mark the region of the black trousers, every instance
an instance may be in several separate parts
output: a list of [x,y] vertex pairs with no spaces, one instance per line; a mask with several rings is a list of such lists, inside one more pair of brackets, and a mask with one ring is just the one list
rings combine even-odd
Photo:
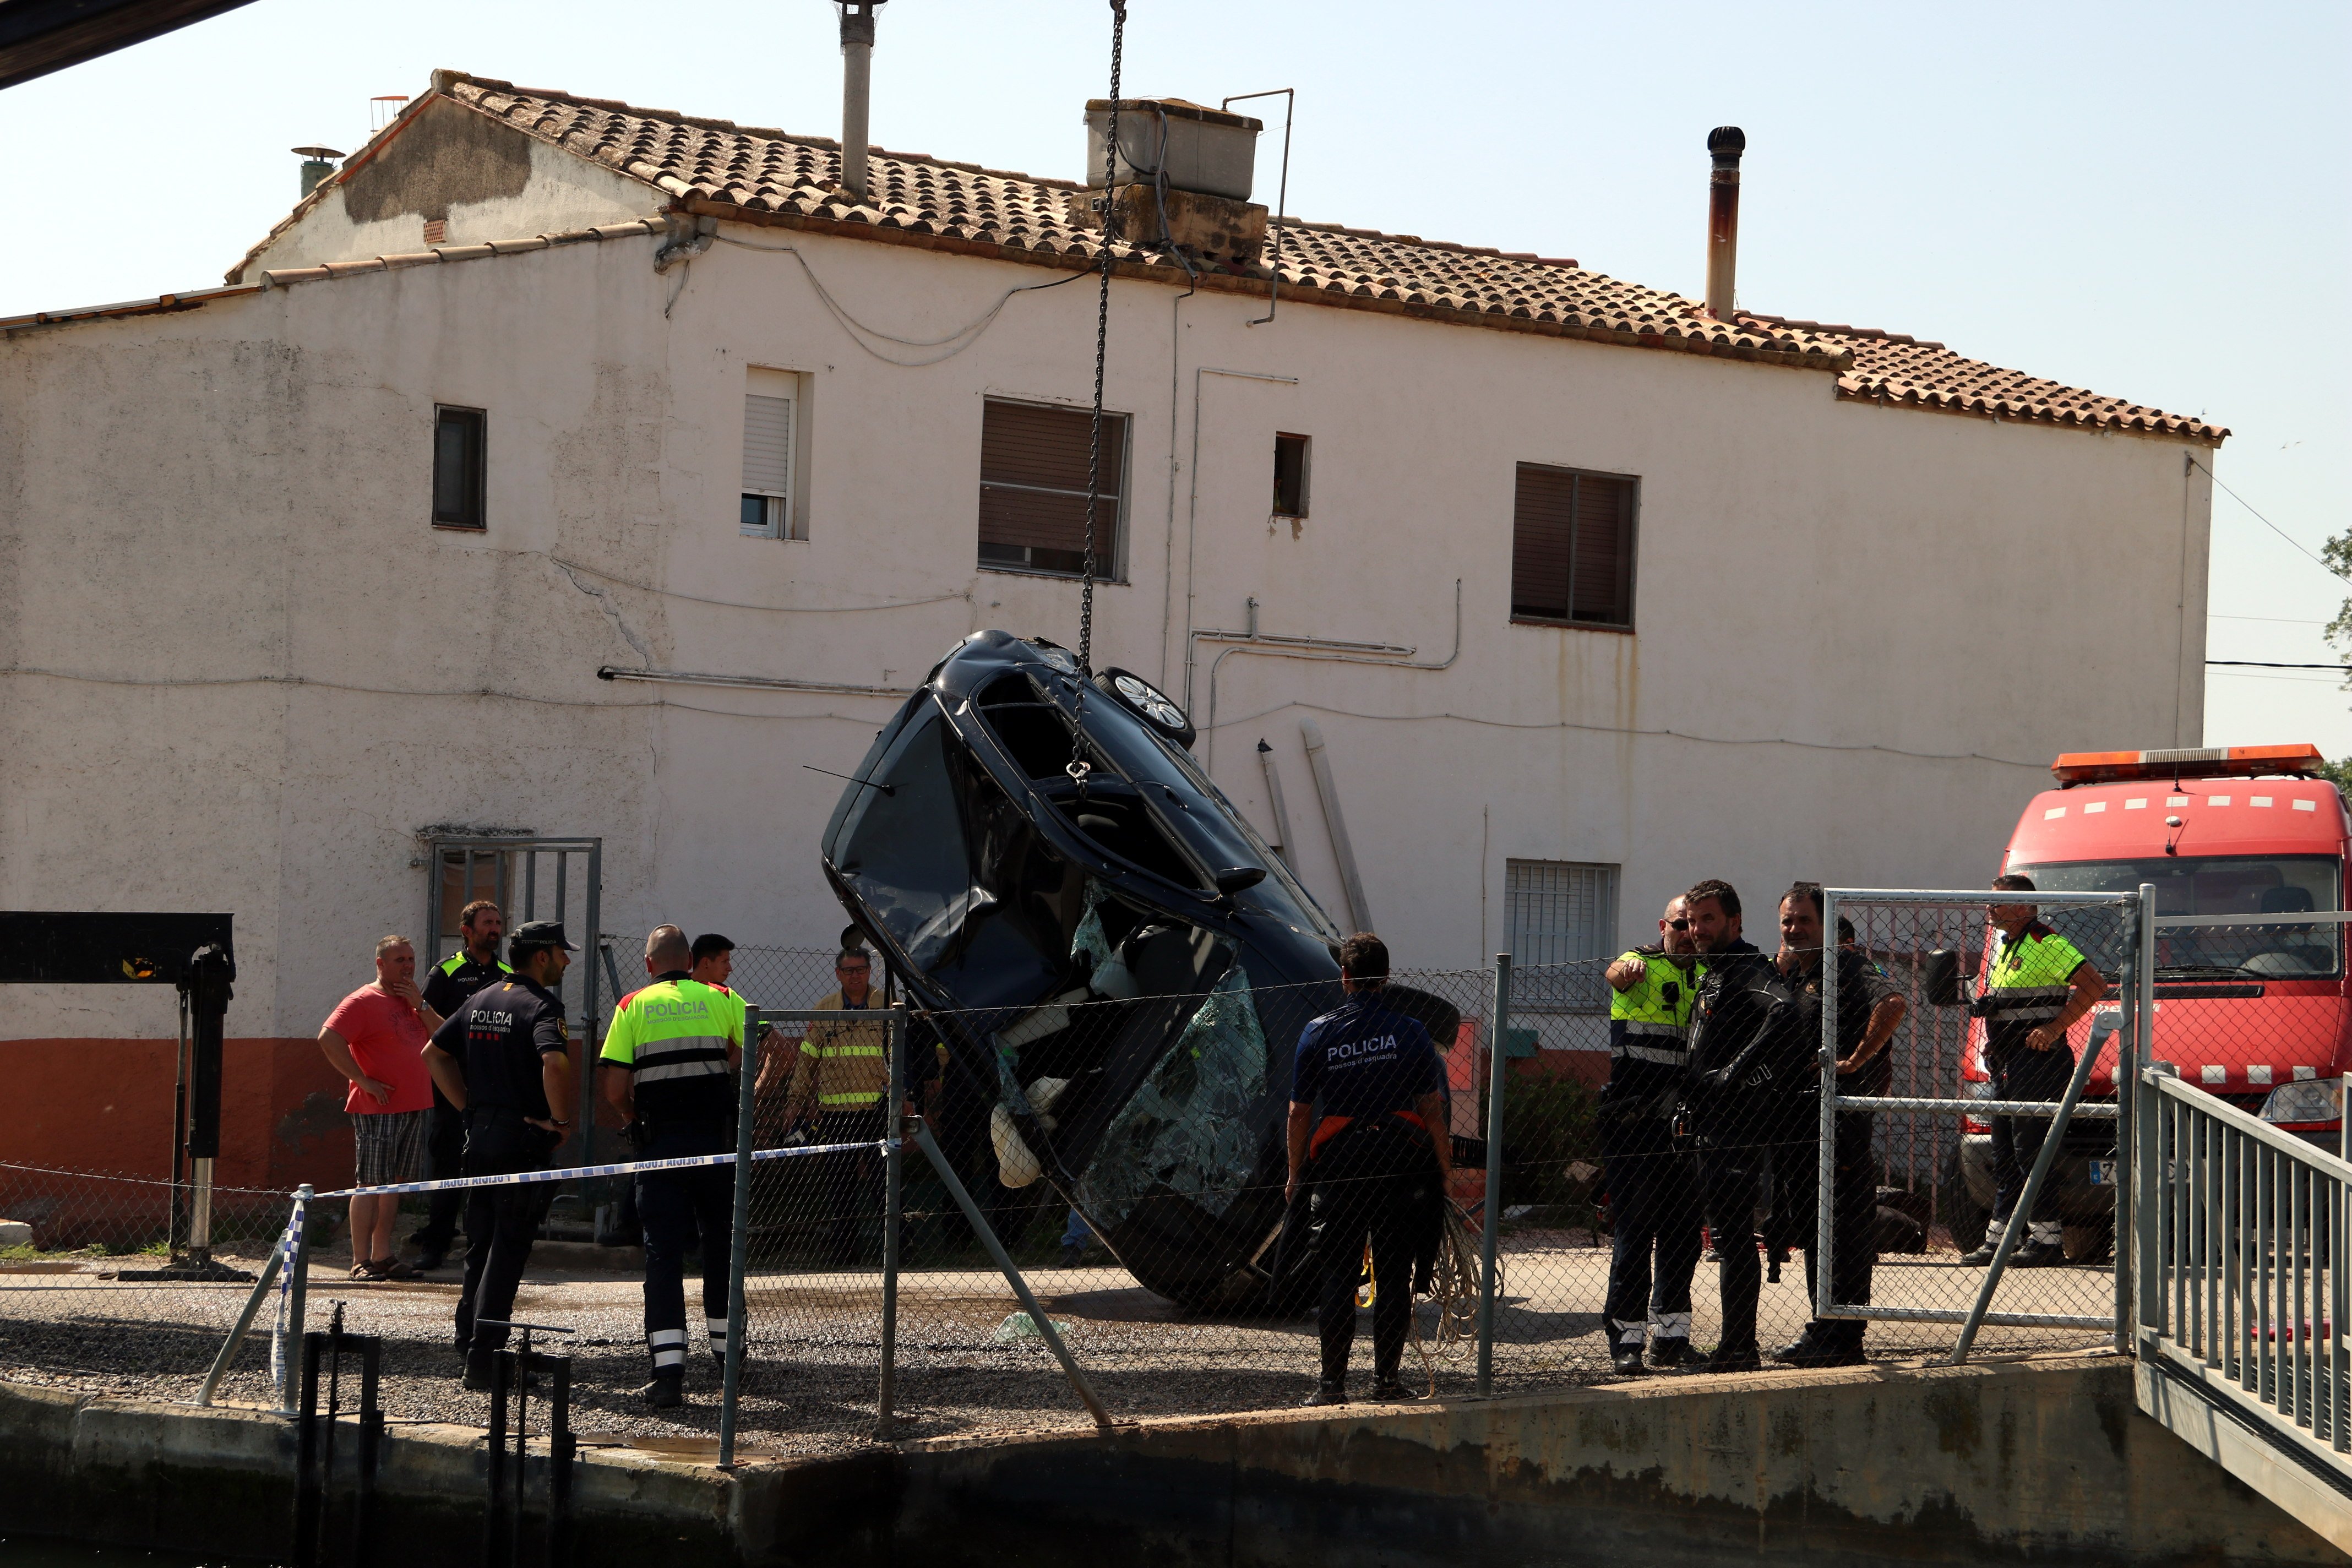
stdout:
[[[502,1348],[509,1331],[502,1327],[476,1327],[477,1319],[507,1321],[538,1229],[555,1194],[553,1182],[466,1190],[465,1226],[468,1244],[456,1317],[456,1342],[460,1352],[484,1352]],[[557,1135],[530,1125],[519,1113],[492,1108],[467,1111],[464,1173],[476,1176],[546,1169]]]
[[1322,1278],[1318,1318],[1322,1379],[1336,1383],[1345,1378],[1356,1330],[1356,1296],[1369,1244],[1375,1293],[1373,1307],[1373,1366],[1377,1379],[1396,1377],[1412,1325],[1412,1237],[1406,1213],[1412,1179],[1407,1174],[1318,1173],[1309,1203]]
[[[1842,1305],[1867,1305],[1870,1301],[1875,1258],[1877,1192],[1880,1167],[1873,1144],[1872,1117],[1869,1113],[1842,1112],[1836,1121],[1832,1177],[1832,1283],[1834,1301]],[[1816,1258],[1819,1231],[1817,1209],[1807,1207],[1802,1234],[1809,1301],[1818,1301]],[[1866,1325],[1863,1321],[1813,1319],[1809,1329],[1815,1338],[1844,1339],[1859,1344]],[[1809,1197],[1818,1193],[1818,1142],[1804,1152],[1815,1158],[1815,1176],[1803,1189]]]
[[[427,1167],[430,1180],[456,1179],[463,1174],[466,1134],[466,1113],[436,1102],[428,1121]],[[446,1254],[454,1244],[466,1197],[465,1192],[442,1192],[430,1194],[427,1220],[410,1238],[425,1254]]]
[[[818,1156],[824,1165],[820,1187],[821,1215],[824,1224],[826,1261],[834,1267],[846,1267],[856,1261],[862,1235],[871,1221],[874,1235],[879,1237],[883,1198],[883,1162],[878,1148],[869,1148]],[[824,1144],[880,1141],[886,1134],[887,1111],[879,1106],[871,1109],[825,1111],[819,1120],[817,1140]]]
[[1613,1347],[1641,1349],[1649,1331],[1664,1339],[1690,1337],[1692,1281],[1702,1250],[1700,1188],[1692,1159],[1674,1150],[1668,1121],[1659,1117],[1630,1117],[1612,1125],[1604,1135],[1604,1163],[1612,1235],[1612,1251],[1604,1312]]
[[1735,1353],[1757,1352],[1757,1318],[1763,1268],[1758,1253],[1755,1212],[1780,1163],[1811,1155],[1812,1149],[1783,1130],[1725,1133],[1703,1143],[1699,1163],[1705,1208],[1717,1257],[1721,1318],[1719,1349]]
[[[1996,1117],[1991,1118],[1990,1163],[1996,1191],[1992,1225],[1996,1234],[2012,1214],[2053,1122],[2048,1117]],[[2063,1098],[2076,1063],[2071,1048],[2061,1045],[2042,1053],[2020,1047],[1993,1054],[1990,1077],[1996,1099],[2053,1102]],[[2056,1222],[2061,1216],[2047,1184],[2028,1218],[2028,1222]]]
[[[687,1359],[688,1335],[684,1300],[684,1256],[698,1246],[701,1256],[701,1293],[708,1338],[713,1355],[723,1355],[726,1346],[735,1173],[732,1166],[718,1165],[678,1171],[638,1173],[634,1183],[645,1247],[644,1321],[654,1374],[682,1372]],[[655,1129],[636,1157],[651,1160],[723,1152],[733,1147],[733,1139],[723,1124],[702,1128]]]

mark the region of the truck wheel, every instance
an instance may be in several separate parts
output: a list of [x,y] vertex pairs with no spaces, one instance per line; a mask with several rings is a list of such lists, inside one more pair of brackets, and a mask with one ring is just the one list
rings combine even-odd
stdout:
[[2063,1227],[2063,1255],[2070,1263],[2095,1263],[2110,1257],[2113,1237],[2113,1222],[2111,1218],[2106,1221],[2078,1225],[2069,1224]]
[[1990,1211],[1978,1205],[1971,1197],[1959,1166],[1957,1146],[1942,1163],[1937,1189],[1938,1219],[1948,1230],[1958,1250],[1963,1253],[1973,1251],[1983,1243],[1990,1225]]

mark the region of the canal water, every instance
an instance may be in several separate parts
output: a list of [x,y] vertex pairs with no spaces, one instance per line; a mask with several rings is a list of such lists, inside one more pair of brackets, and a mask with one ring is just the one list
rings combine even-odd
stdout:
[[247,1568],[224,1560],[92,1544],[65,1540],[0,1535],[0,1568]]

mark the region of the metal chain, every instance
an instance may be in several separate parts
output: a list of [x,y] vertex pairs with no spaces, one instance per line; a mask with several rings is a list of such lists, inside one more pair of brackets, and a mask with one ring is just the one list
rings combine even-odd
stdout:
[[[1092,678],[1091,646],[1097,561],[1097,521],[1099,495],[1108,331],[1108,309],[1118,220],[1113,197],[1118,151],[1126,0],[1108,0],[1114,19],[1103,203],[1104,225],[1100,247],[1097,333],[1083,558],[1076,708],[1082,721],[1086,689]],[[1074,730],[1073,758],[1066,770],[1083,789],[1089,766],[1084,757],[1083,723]]]

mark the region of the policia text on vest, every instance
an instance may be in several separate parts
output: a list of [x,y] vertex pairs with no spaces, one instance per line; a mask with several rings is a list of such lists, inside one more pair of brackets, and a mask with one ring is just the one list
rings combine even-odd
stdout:
[[[652,983],[620,1000],[601,1053],[605,1093],[641,1159],[662,1159],[725,1152],[733,1147],[731,1066],[740,1062],[745,1009],[732,991],[689,978],[690,947],[681,929],[665,925],[647,937],[646,963]],[[635,1194],[646,1247],[645,1325],[652,1369],[646,1397],[655,1409],[682,1404],[688,1341],[682,1289],[685,1254],[699,1247],[707,1342],[715,1364],[724,1364],[728,1318],[727,1260],[730,1256],[734,1173],[726,1165],[636,1173]]]

